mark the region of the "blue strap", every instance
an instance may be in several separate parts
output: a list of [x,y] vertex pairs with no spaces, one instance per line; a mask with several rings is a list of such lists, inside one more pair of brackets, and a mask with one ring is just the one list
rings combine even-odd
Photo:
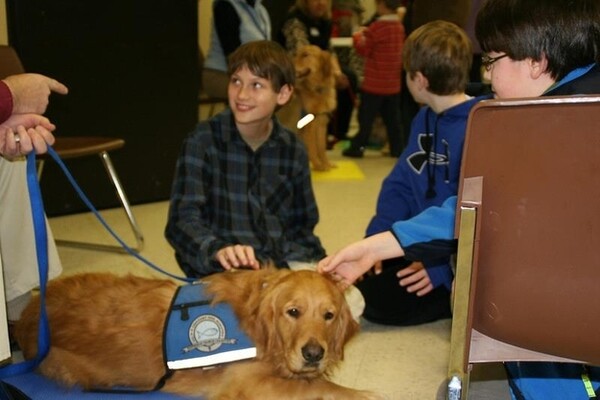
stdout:
[[170,277],[187,283],[195,281],[197,279],[178,276],[167,271],[148,260],[136,252],[124,242],[108,224],[100,214],[93,204],[79,186],[66,166],[52,147],[48,145],[48,153],[54,160],[62,170],[76,192],[84,203],[97,219],[105,228],[108,232],[126,251],[128,253],[151,268],[161,273]]
[[[31,204],[36,243],[36,249],[40,279],[40,316],[38,336],[38,352],[35,358],[0,368],[0,379],[29,372],[35,369],[48,353],[50,345],[50,332],[45,303],[46,293],[46,287],[48,279],[48,243],[44,208],[37,173],[35,152],[31,152],[27,158],[27,179]],[[155,270],[180,281],[192,282],[196,279],[177,276],[168,272],[149,261],[134,251],[113,231],[78,185],[66,166],[52,147],[48,145],[48,154],[56,161],[79,196],[100,222],[128,253]]]
[[38,264],[40,288],[40,317],[38,335],[38,351],[35,358],[18,363],[8,365],[0,369],[0,378],[4,378],[15,375],[29,372],[36,368],[48,353],[50,345],[50,332],[45,303],[46,286],[48,278],[48,243],[44,210],[41,193],[37,176],[35,152],[31,152],[27,158],[27,181],[31,205],[36,243],[36,253]]

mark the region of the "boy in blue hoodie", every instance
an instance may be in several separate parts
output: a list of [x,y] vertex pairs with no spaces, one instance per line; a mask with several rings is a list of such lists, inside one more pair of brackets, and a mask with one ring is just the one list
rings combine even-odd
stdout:
[[[405,44],[403,56],[408,88],[416,101],[424,105],[413,120],[408,144],[392,171],[384,181],[379,195],[376,212],[366,230],[367,236],[390,230],[394,222],[411,218],[431,206],[439,206],[449,197],[457,194],[466,124],[470,110],[481,98],[471,98],[465,92],[472,60],[471,42],[465,32],[453,23],[442,21],[435,21],[420,27],[409,36]],[[452,277],[448,257],[425,262],[411,262],[403,258],[388,260],[375,266],[375,274],[367,277],[357,284],[366,300],[365,318],[373,322],[394,325],[412,325],[450,317],[450,292]]]

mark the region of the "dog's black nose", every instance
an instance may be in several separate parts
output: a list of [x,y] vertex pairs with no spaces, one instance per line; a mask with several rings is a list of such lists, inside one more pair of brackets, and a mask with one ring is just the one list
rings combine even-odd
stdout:
[[307,362],[312,363],[316,363],[322,360],[324,355],[324,348],[314,341],[311,341],[302,347],[302,353],[303,357]]

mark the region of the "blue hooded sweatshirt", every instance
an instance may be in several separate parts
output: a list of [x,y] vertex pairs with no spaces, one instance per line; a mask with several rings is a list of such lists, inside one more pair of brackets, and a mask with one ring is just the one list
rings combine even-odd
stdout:
[[[422,107],[413,120],[408,144],[391,172],[383,181],[377,204],[376,214],[372,219],[366,230],[367,236],[390,230],[395,222],[410,219],[429,207],[442,205],[446,199],[457,194],[459,184],[460,170],[467,121],[471,109],[478,102],[491,96],[480,96],[466,101],[437,114],[428,106]],[[424,262],[433,286],[437,287],[443,285],[450,289],[453,276],[449,266],[449,257],[434,259],[427,258]]]

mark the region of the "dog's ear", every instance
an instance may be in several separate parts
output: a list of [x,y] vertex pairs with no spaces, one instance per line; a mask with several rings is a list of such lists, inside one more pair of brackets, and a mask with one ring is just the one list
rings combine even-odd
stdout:
[[349,340],[359,332],[360,327],[357,321],[353,318],[349,307],[342,293],[341,306],[337,320],[336,318],[336,333],[332,345],[336,356],[341,360],[343,359],[344,347]]
[[278,274],[277,270],[271,264],[257,271],[253,270],[238,270],[223,272],[211,275],[202,280],[207,284],[206,292],[213,296],[213,302],[226,302],[231,305],[240,322],[241,328],[256,342],[257,346],[264,346],[263,339],[263,332],[266,328],[258,320],[259,309],[266,289],[272,285],[271,281]]
[[348,288],[348,284],[344,281],[341,280],[330,274],[324,274],[323,276],[333,284],[336,288],[340,306],[339,315],[335,322],[336,324],[335,329],[336,333],[332,336],[336,339],[331,343],[331,347],[339,358],[339,360],[343,359],[343,349],[347,342],[359,332],[360,326],[351,313],[350,308],[346,300],[344,293]]
[[[261,301],[257,308],[256,318],[252,321],[255,331],[255,338],[256,344],[260,352],[258,356],[263,359],[268,358],[280,352],[275,350],[279,348],[276,332],[276,309],[272,301],[271,296],[267,295],[268,296],[261,296]],[[264,289],[265,292],[270,292],[272,287],[267,285]]]
[[322,49],[320,54],[321,68],[321,73],[322,73],[324,77],[328,77],[332,75],[333,73],[333,68],[332,55],[329,51],[323,50]]
[[238,316],[242,320],[251,317],[255,312],[255,306],[258,302],[258,298],[263,281],[270,271],[261,269],[257,271],[251,270],[235,270],[218,273],[209,276],[203,279],[207,286],[207,293],[213,296],[213,302],[226,302],[230,304]]
[[255,299],[255,313],[251,321],[255,343],[259,350],[259,357],[264,359],[275,355],[279,355],[284,345],[281,341],[276,329],[277,307],[276,298],[280,280],[285,276],[291,272],[286,269],[274,270],[265,275],[261,285],[258,298]]

